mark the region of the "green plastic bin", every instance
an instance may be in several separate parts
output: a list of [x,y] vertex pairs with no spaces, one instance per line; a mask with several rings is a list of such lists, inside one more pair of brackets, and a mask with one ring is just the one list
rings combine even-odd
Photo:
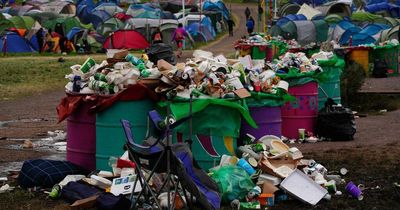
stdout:
[[268,48],[264,47],[260,47],[262,48],[266,48],[263,50],[261,50],[259,46],[253,46],[252,49],[252,59],[265,59],[266,57],[266,49]]
[[[203,110],[193,115],[193,124],[192,145],[192,152],[195,159],[202,169],[207,170],[215,166],[219,165],[222,155],[234,155],[237,147],[237,140],[240,130],[241,116],[240,112],[235,109],[217,105],[209,105]],[[180,126],[174,131],[173,142],[185,142],[189,136],[189,121]],[[236,136],[229,135],[225,135],[222,133],[229,133],[233,130]]]
[[399,74],[398,70],[399,60],[398,61],[399,53],[399,45],[389,45],[385,46],[378,46],[374,48],[373,53],[373,58],[376,59],[384,60],[388,66],[391,70],[388,75],[391,76],[398,76]]
[[329,81],[322,83],[319,84],[318,91],[318,109],[321,110],[326,105],[324,105],[328,98],[332,98],[333,99],[335,103],[340,104],[341,102],[341,94],[340,83],[341,71],[342,70],[333,68],[329,70],[332,71],[333,78],[332,76]]
[[327,77],[326,81],[320,82],[318,89],[318,110],[324,109],[324,105],[328,98],[332,98],[336,104],[341,104],[341,91],[340,87],[341,77],[342,72],[345,65],[344,60],[335,56],[330,60],[318,60],[318,63],[323,70]]
[[119,101],[113,104],[112,106],[101,112],[97,113],[96,118],[96,170],[112,170],[108,163],[109,158],[112,156],[120,157],[124,152],[123,147],[126,141],[126,138],[120,120],[125,119],[131,121],[133,137],[137,143],[141,143],[146,135],[148,127],[148,119],[147,115],[149,111],[154,109],[154,102],[150,100],[139,100],[135,101]]

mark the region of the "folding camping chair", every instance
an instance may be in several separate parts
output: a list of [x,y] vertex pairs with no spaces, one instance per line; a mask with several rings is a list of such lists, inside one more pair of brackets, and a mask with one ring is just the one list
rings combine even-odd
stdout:
[[[121,119],[121,121],[126,137],[127,142],[126,142],[125,147],[128,151],[131,160],[136,164],[137,176],[133,189],[135,189],[138,182],[141,184],[142,189],[137,197],[135,198],[133,191],[131,197],[131,209],[135,208],[142,196],[144,197],[145,201],[150,204],[154,204],[161,210],[161,206],[157,199],[158,195],[161,193],[165,186],[167,186],[168,196],[168,209],[174,209],[174,202],[170,203],[171,201],[170,184],[174,181],[171,176],[176,174],[177,169],[176,167],[179,161],[172,151],[170,143],[170,131],[191,118],[192,113],[191,100],[190,103],[190,111],[189,115],[175,122],[169,114],[169,108],[168,111],[166,123],[164,130],[159,123],[163,121],[160,115],[154,110],[149,112],[149,117],[151,118],[156,129],[161,132],[157,140],[149,145],[141,145],[136,143],[132,136],[131,125],[129,121]],[[153,177],[154,173],[166,173],[167,177],[160,188],[159,192],[154,193],[149,184],[150,179]],[[178,178],[175,184],[174,182],[174,188],[173,199],[178,195],[181,200],[182,196],[177,192],[179,184],[181,184]],[[143,169],[151,171],[146,179],[143,173]],[[187,202],[188,200],[186,190],[182,187],[184,196]],[[185,206],[187,208],[186,203]]]

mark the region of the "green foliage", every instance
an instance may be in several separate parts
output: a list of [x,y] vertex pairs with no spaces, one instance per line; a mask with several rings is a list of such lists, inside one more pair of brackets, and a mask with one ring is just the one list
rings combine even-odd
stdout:
[[342,74],[341,81],[341,92],[343,103],[346,105],[350,105],[350,107],[352,103],[356,102],[357,94],[358,91],[362,86],[364,82],[365,78],[364,71],[362,67],[362,66],[355,62],[350,60],[349,62],[348,60],[345,68]]

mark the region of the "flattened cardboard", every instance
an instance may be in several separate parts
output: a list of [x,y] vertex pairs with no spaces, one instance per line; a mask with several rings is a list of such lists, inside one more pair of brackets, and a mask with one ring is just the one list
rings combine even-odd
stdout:
[[236,90],[234,92],[238,97],[242,98],[246,98],[251,96],[251,94],[244,88]]

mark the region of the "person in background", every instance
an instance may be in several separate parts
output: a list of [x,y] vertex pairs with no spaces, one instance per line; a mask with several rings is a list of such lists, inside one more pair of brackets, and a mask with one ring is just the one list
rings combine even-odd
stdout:
[[248,20],[251,14],[250,10],[247,6],[245,10],[246,21],[247,20]]
[[184,42],[185,37],[188,37],[188,33],[186,31],[183,27],[182,23],[180,23],[179,22],[178,27],[174,32],[172,39],[172,41],[175,41],[177,45],[177,52],[178,52],[177,56],[178,58],[181,57],[182,53],[183,42]]
[[44,36],[44,32],[43,28],[40,28],[36,33],[37,41],[38,43],[39,53],[42,53],[44,46],[45,37]]
[[163,41],[163,36],[161,31],[159,27],[153,32],[153,33],[151,37],[152,37],[152,42],[153,44],[158,43],[162,43]]
[[246,25],[247,29],[247,31],[249,35],[253,33],[254,27],[254,20],[250,15],[250,17],[247,21]]
[[235,26],[235,22],[231,19],[233,18],[229,18],[227,22],[228,26],[229,36],[233,36],[233,27]]

